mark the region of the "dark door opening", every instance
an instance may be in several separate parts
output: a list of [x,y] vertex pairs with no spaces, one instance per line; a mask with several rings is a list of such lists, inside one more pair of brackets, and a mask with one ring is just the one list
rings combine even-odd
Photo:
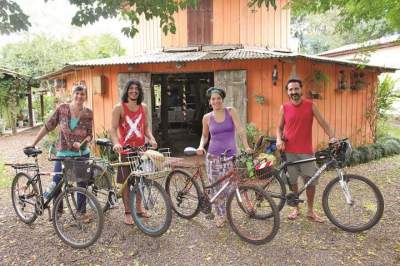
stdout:
[[208,102],[206,96],[206,90],[214,84],[214,73],[181,73],[179,74],[153,74],[151,78],[152,87],[153,127],[153,133],[162,147],[171,147],[173,154],[182,154],[184,148],[188,146],[197,147],[200,139],[202,127],[202,118],[205,113],[209,111]]

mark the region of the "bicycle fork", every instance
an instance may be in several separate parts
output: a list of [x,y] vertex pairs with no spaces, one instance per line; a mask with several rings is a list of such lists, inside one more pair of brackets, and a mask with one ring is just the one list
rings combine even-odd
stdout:
[[351,205],[353,204],[353,200],[351,196],[351,194],[346,181],[344,180],[343,171],[342,169],[336,169],[339,179],[339,183],[342,189],[343,194],[345,198],[347,204]]

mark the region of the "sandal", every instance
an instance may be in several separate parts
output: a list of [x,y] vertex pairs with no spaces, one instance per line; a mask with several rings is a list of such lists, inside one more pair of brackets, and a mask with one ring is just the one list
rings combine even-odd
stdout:
[[294,220],[298,218],[300,215],[300,210],[296,208],[288,215],[287,219],[288,218],[290,220]]
[[223,217],[217,217],[215,223],[215,224],[217,228],[221,228],[225,226],[225,218]]

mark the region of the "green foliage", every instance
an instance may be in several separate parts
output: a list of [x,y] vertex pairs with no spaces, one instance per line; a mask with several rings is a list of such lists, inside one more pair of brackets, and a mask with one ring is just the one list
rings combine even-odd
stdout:
[[337,26],[340,31],[345,31],[352,32],[353,29],[359,27],[356,25],[367,25],[375,30],[379,28],[379,25],[386,25],[394,32],[400,30],[400,19],[398,15],[400,12],[400,6],[398,1],[382,1],[360,0],[356,1],[350,0],[290,0],[290,6],[294,16],[299,16],[309,14],[324,14],[333,9],[337,9],[340,20]]
[[12,32],[25,31],[29,29],[27,28],[31,25],[28,20],[28,16],[25,14],[23,12],[19,5],[15,2],[11,0],[0,0],[0,34],[8,34]]
[[347,165],[356,165],[362,163],[366,163],[372,160],[377,160],[383,157],[395,155],[400,153],[400,139],[389,137],[379,138],[376,143],[368,145],[361,146],[357,148],[353,149],[352,153]]
[[5,188],[6,188],[10,187],[11,183],[11,177],[8,175],[7,174],[4,163],[0,161],[0,189]]
[[254,147],[254,145],[260,136],[263,135],[262,131],[257,128],[254,124],[250,123],[246,125],[247,138],[248,144],[249,142],[250,147]]
[[[382,20],[376,21],[369,21],[365,23],[356,24],[349,30],[340,29],[340,26],[343,20],[338,9],[332,9],[322,14],[308,13],[292,13],[291,20],[291,27],[292,35],[299,39],[300,43],[300,52],[307,54],[315,54],[351,43],[362,42],[373,39],[377,39],[384,36],[395,32]],[[368,56],[368,51],[364,51],[362,54],[364,61]]]
[[399,93],[395,91],[395,85],[396,81],[392,79],[389,75],[386,75],[384,79],[379,82],[377,96],[377,106],[376,106],[379,117],[380,118],[386,118],[387,116],[387,112],[391,110],[393,104],[396,99],[396,98],[400,98],[400,94]]
[[19,73],[34,77],[42,75],[59,69],[68,62],[82,60],[124,55],[125,51],[121,47],[118,40],[113,36],[108,34],[91,37],[84,37],[77,42],[73,42],[65,40],[56,40],[47,36],[43,35],[37,35],[32,38],[16,43],[5,45],[0,51],[0,65],[5,65]]

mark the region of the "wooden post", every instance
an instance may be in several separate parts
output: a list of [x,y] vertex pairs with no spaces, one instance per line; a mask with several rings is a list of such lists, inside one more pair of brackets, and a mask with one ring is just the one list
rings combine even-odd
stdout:
[[29,126],[32,127],[33,127],[33,113],[32,108],[33,110],[32,103],[32,90],[30,86],[29,85],[28,92],[28,105],[29,121]]
[[161,124],[162,140],[167,143],[168,139],[168,102],[166,90],[167,90],[167,74],[166,76],[165,74],[161,76],[161,108],[160,112],[161,120]]
[[44,97],[43,93],[40,93],[40,104],[41,118],[43,123],[44,121],[45,118],[44,117]]

